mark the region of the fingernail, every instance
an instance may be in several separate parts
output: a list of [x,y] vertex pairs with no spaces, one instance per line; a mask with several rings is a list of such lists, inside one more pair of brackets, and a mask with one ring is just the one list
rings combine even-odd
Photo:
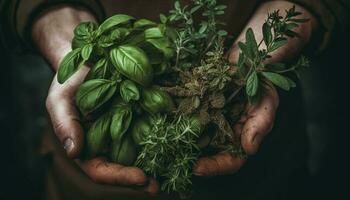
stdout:
[[67,138],[64,142],[64,149],[68,152],[69,152],[74,148],[74,144],[72,139],[71,138]]

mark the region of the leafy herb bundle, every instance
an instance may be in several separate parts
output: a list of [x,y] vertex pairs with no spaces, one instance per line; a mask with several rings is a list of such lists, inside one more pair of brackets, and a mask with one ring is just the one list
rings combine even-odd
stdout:
[[[168,16],[161,14],[159,23],[144,19],[137,20],[127,15],[116,15],[106,20],[99,26],[91,22],[83,22],[75,28],[72,44],[72,51],[67,54],[60,65],[57,78],[62,84],[84,64],[90,65],[91,69],[85,80],[76,93],[76,104],[80,111],[87,131],[85,156],[89,158],[101,155],[108,155],[112,161],[126,165],[134,164],[161,181],[161,189],[169,193],[178,192],[183,197],[191,192],[192,166],[208,147],[217,151],[229,151],[236,156],[246,156],[239,142],[239,138],[235,138],[231,125],[243,114],[246,103],[258,101],[259,94],[264,92],[261,86],[266,80],[285,90],[295,87],[296,83],[286,76],[289,72],[297,73],[303,68],[309,66],[306,57],[300,57],[296,64],[272,63],[266,64],[273,52],[287,44],[287,37],[298,37],[292,30],[308,20],[296,18],[302,13],[296,12],[295,7],[288,10],[283,18],[278,11],[270,13],[262,28],[263,39],[257,42],[251,28],[247,29],[245,42],[239,42],[240,53],[238,63],[233,65],[226,60],[224,42],[228,35],[226,31],[219,29],[222,24],[217,18],[225,13],[226,5],[218,5],[217,0],[192,0],[191,4],[182,6],[179,0],[175,0],[174,7]],[[202,17],[194,19],[198,14]],[[209,130],[215,134],[209,134]]]

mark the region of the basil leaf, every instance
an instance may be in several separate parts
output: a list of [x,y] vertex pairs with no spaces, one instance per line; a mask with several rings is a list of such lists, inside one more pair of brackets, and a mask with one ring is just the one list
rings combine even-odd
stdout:
[[88,39],[92,37],[93,33],[97,28],[97,25],[95,23],[91,22],[82,22],[74,29],[74,33],[75,37],[79,38],[80,39]]
[[134,141],[137,145],[141,145],[146,139],[148,135],[152,134],[151,131],[151,125],[149,121],[149,118],[145,117],[141,117],[143,118],[138,118],[132,126],[131,133],[132,137]]
[[132,110],[130,105],[121,104],[123,105],[114,106],[112,112],[113,114],[110,130],[112,141],[116,141],[121,140],[124,135],[127,131],[130,125],[132,117]]
[[106,148],[108,144],[110,127],[111,121],[111,117],[109,113],[107,113],[98,118],[92,125],[89,129],[86,135],[86,147],[87,155],[90,159],[91,158],[95,157],[103,152]]
[[90,113],[98,108],[106,102],[112,97],[116,90],[116,82],[104,79],[94,79],[83,83],[79,88],[76,94],[76,104],[80,110],[83,115],[86,115]]
[[144,33],[145,33],[145,38],[147,39],[151,39],[160,38],[164,37],[164,35],[162,31],[161,31],[159,27],[151,27],[153,28],[146,29]]
[[157,23],[154,22],[147,19],[139,19],[141,20],[137,20],[134,24],[133,27],[136,28],[144,28],[157,26]]
[[258,86],[258,77],[256,72],[254,70],[249,76],[247,80],[246,91],[247,95],[251,97],[255,96],[257,94]]
[[142,93],[141,107],[151,114],[155,114],[163,112],[169,112],[173,110],[174,108],[174,104],[172,100],[172,99],[168,93],[162,90],[155,86],[153,86],[149,88],[145,88]]
[[135,144],[130,136],[127,137],[121,141],[114,142],[112,143],[111,160],[116,163],[126,166],[130,166],[135,162],[137,155]]
[[170,41],[166,38],[162,37],[164,38],[152,39],[147,39],[146,41],[151,44],[160,51],[162,52],[165,57],[165,58],[169,59],[173,57],[175,53],[174,49],[171,46],[171,45]]
[[101,59],[100,59],[91,69],[85,79],[85,81],[91,80],[94,79],[108,79],[111,75],[111,67],[109,67],[108,62],[105,58]]
[[293,83],[287,79],[283,76],[279,74],[270,72],[262,72],[263,75],[275,85],[287,91],[289,91],[292,85],[293,86],[295,84],[293,81]]
[[99,31],[102,33],[108,30],[113,27],[121,24],[126,23],[134,19],[134,18],[128,15],[120,14],[116,15],[115,15],[105,20],[99,27]]
[[88,44],[84,46],[81,51],[81,55],[84,60],[88,60],[89,59],[91,54],[93,50],[94,45],[92,44]]
[[133,46],[129,45],[123,45],[118,47],[111,50],[110,57],[112,64],[117,68],[115,69],[128,78],[144,86],[146,86],[150,84],[152,80],[153,76],[153,70],[148,58],[143,50],[138,47]]
[[122,82],[120,86],[120,94],[124,101],[126,102],[130,102],[132,100],[136,101],[139,100],[140,96],[140,95],[139,91],[137,87],[133,82],[129,80],[126,80]]
[[80,47],[69,52],[63,59],[59,66],[57,77],[59,83],[62,84],[74,74],[82,65],[84,61],[80,55],[81,51]]

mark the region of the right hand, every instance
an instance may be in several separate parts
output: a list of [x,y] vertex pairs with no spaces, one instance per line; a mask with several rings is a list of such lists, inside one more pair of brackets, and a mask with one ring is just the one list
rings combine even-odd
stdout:
[[[142,170],[136,167],[128,167],[113,163],[101,157],[90,160],[80,160],[78,159],[81,152],[84,140],[84,132],[80,124],[79,114],[76,108],[74,99],[76,90],[83,81],[90,68],[84,66],[63,84],[58,83],[56,73],[49,90],[46,102],[46,107],[51,119],[53,128],[56,135],[61,142],[69,158],[76,159],[76,162],[87,175],[94,181],[105,184],[110,184],[126,186],[136,186],[149,193],[154,194],[158,192],[158,184],[156,180],[152,179],[148,179]],[[64,6],[60,6],[46,11],[37,19],[33,25],[32,32],[33,39],[42,54],[52,66],[55,71],[57,71],[59,64],[63,58],[71,49],[71,43],[73,36],[73,30],[75,26],[84,21],[95,21],[95,18],[86,10]]]

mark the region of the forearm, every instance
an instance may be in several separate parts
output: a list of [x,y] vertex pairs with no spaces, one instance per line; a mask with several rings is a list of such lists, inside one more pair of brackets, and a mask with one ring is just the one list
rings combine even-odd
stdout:
[[[292,38],[288,38],[288,43],[277,51],[272,54],[272,60],[275,61],[285,59],[290,59],[297,55],[304,46],[311,40],[313,33],[317,28],[317,21],[313,15],[307,10],[300,6],[296,5],[296,11],[303,13],[297,18],[303,18],[310,19],[308,22],[300,24],[300,26],[294,29],[295,32],[298,33],[299,37]],[[239,54],[237,42],[245,40],[245,33],[248,28],[252,28],[255,34],[257,42],[263,40],[262,27],[266,19],[268,14],[275,10],[280,10],[280,14],[284,14],[285,10],[290,9],[294,4],[287,1],[269,1],[262,4],[256,11],[247,24],[245,28],[237,39],[231,50],[229,57],[231,62],[236,63],[238,59]]]
[[80,23],[86,21],[96,21],[96,18],[88,11],[84,9],[80,9],[75,7],[65,6],[58,6],[60,7],[55,7],[44,12],[34,23],[32,29],[32,38],[35,44],[41,53],[44,57],[51,65],[56,72],[60,62],[63,58],[71,49],[71,43],[74,35],[73,31],[76,26]]

